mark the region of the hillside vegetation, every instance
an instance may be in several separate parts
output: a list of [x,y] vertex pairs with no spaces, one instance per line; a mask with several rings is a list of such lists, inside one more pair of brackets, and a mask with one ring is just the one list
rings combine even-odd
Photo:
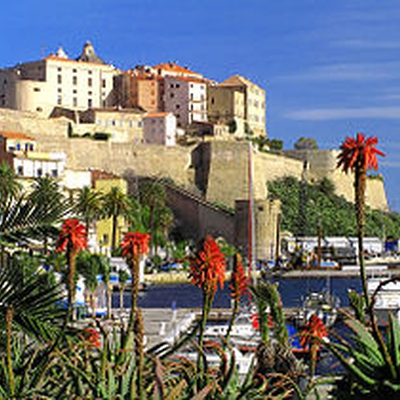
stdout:
[[[306,236],[316,236],[318,231],[318,221],[321,221],[323,236],[356,236],[356,220],[354,210],[354,205],[341,196],[336,195],[334,185],[329,179],[325,178],[315,184],[305,184],[301,185],[300,181],[292,177],[286,177],[267,184],[270,198],[282,200],[282,224],[281,229],[289,231],[295,234],[301,232]],[[394,212],[386,213],[376,210],[367,209],[366,220],[366,235],[371,236],[400,238],[400,214]]]

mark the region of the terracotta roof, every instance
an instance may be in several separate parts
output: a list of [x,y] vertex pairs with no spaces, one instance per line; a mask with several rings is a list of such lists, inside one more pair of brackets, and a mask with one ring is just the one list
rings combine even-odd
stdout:
[[35,141],[35,139],[23,133],[17,132],[4,131],[0,131],[0,136],[9,139],[21,139],[26,140]]
[[197,78],[193,77],[177,76],[165,76],[164,79],[171,79],[184,81],[197,83],[201,83],[205,84],[209,82],[208,80],[204,79]]
[[192,71],[187,68],[182,67],[177,64],[173,62],[169,62],[165,63],[161,63],[153,67],[153,68],[157,69],[161,69],[165,71],[173,72],[178,73],[192,74],[194,75],[203,76],[200,74]]
[[143,117],[146,118],[160,118],[165,117],[173,113],[167,112],[149,112]]
[[256,84],[245,78],[239,75],[235,75],[230,77],[218,85],[219,86],[256,86],[261,89],[264,90]]

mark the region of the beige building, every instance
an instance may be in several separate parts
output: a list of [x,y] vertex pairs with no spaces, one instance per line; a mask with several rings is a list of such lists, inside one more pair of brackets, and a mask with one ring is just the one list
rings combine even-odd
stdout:
[[61,47],[57,52],[39,61],[30,62],[19,64],[12,68],[0,70],[0,107],[8,108],[17,110],[34,112],[46,117],[50,115],[54,107],[59,106],[74,109],[83,109],[95,107],[105,107],[113,105],[113,77],[117,72],[113,66],[105,64],[96,54],[90,42],[86,42],[81,55],[76,59],[70,59]]
[[216,86],[208,86],[207,107],[208,117],[211,122],[227,124],[230,128],[230,132],[235,136],[243,137],[245,133],[245,93],[244,88],[214,85]]
[[[222,92],[214,97],[215,104],[212,104],[211,99],[209,103],[210,110],[212,114],[222,113],[226,112],[226,115],[234,111],[233,116],[236,114],[244,114],[245,121],[244,126],[245,133],[252,133],[257,136],[262,135],[266,135],[266,101],[265,90],[264,90],[244,77],[238,75],[234,75],[215,87],[221,87],[234,92],[239,92],[243,93],[244,99],[244,108],[243,112],[239,112],[240,95],[233,93],[229,95],[224,92]],[[226,99],[228,102],[225,111],[222,105],[221,97]],[[214,94],[220,89],[213,89]],[[219,100],[217,103],[217,96]]]

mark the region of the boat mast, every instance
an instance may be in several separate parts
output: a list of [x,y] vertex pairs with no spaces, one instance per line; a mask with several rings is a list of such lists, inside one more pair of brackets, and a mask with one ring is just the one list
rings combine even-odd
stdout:
[[249,139],[248,156],[248,198],[248,260],[248,271],[249,279],[254,285],[255,279],[252,273],[255,262],[254,263],[255,249],[255,229],[254,206],[253,179],[252,152],[252,143]]

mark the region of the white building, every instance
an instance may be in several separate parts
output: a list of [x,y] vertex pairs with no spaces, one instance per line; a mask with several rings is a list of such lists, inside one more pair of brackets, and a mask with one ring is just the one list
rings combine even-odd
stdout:
[[173,146],[176,144],[177,128],[177,120],[175,116],[170,112],[159,112],[157,113],[149,113],[144,117],[143,124],[143,134],[145,143],[149,144],[153,144],[169,146]]
[[36,146],[35,139],[22,133],[2,131],[0,134],[0,162],[5,162],[11,165],[18,177],[23,178],[37,178],[47,176],[55,177],[63,176],[66,164],[66,154],[59,152],[40,152],[36,151]]
[[178,125],[181,126],[185,126],[189,125],[194,121],[203,122],[207,122],[207,85],[205,80],[190,77],[176,76],[164,76],[164,106],[166,112],[171,112],[176,116]]
[[113,105],[113,77],[117,72],[113,66],[105,64],[95,53],[94,49],[90,42],[86,42],[81,55],[76,59],[70,59],[61,47],[56,53],[38,61],[23,63],[11,68],[0,70],[0,107],[33,112],[48,117],[56,106],[79,110],[96,107],[105,107]]

